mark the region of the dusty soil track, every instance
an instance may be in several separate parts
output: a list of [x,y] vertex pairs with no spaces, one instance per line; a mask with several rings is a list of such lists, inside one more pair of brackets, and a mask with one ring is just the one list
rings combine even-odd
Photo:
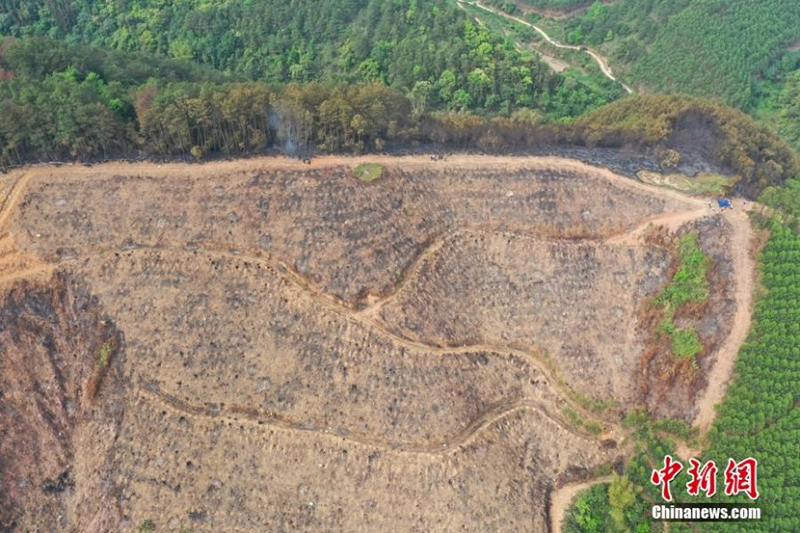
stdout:
[[239,406],[228,406],[227,410],[194,405],[161,391],[157,384],[148,384],[138,390],[138,394],[154,402],[167,406],[182,415],[231,420],[239,424],[243,419],[253,424],[265,425],[289,432],[312,432],[335,440],[358,444],[368,448],[378,448],[398,453],[411,454],[439,455],[450,454],[470,444],[487,428],[498,423],[517,412],[528,410],[535,411],[577,435],[586,438],[591,436],[571,429],[566,420],[549,415],[540,405],[526,399],[511,399],[495,404],[471,421],[457,433],[450,435],[438,442],[426,443],[385,442],[363,434],[357,434],[340,428],[328,427],[316,427],[281,416],[275,413]]
[[[443,252],[444,245],[465,231],[508,238],[510,243],[517,234],[527,238],[539,230],[526,228],[523,223],[513,227],[494,224],[465,225],[459,218],[456,225],[430,237],[397,271],[392,290],[369,292],[365,300],[355,301],[344,295],[331,292],[314,272],[302,272],[278,253],[267,252],[231,242],[192,238],[190,248],[186,240],[171,238],[164,232],[150,245],[140,239],[125,249],[107,245],[61,242],[55,231],[44,226],[40,233],[31,215],[37,205],[27,202],[26,191],[35,187],[38,199],[46,198],[57,205],[70,205],[66,213],[72,221],[92,230],[92,206],[85,211],[70,201],[47,195],[52,187],[58,187],[60,179],[79,178],[81,184],[91,184],[95,175],[116,176],[109,184],[117,189],[124,186],[124,176],[146,176],[144,184],[173,177],[185,180],[188,173],[192,181],[212,180],[237,173],[323,171],[331,168],[352,167],[362,162],[379,162],[393,169],[414,172],[431,168],[455,174],[490,168],[502,173],[559,171],[560,172],[588,173],[627,195],[641,195],[658,200],[661,210],[638,219],[628,217],[622,226],[600,225],[597,232],[571,235],[569,241],[577,246],[583,241],[597,247],[645,247],[644,238],[652,226],[664,226],[669,232],[708,216],[707,201],[691,198],[672,190],[659,189],[575,161],[557,158],[451,156],[445,161],[432,162],[428,156],[390,157],[318,157],[309,165],[283,158],[259,158],[246,161],[216,162],[202,165],[106,164],[93,167],[37,167],[20,172],[0,211],[0,285],[11,286],[11,282],[56,271],[82,272],[100,292],[100,301],[111,309],[112,315],[134,332],[142,314],[136,314],[136,307],[146,306],[145,314],[163,305],[151,300],[125,302],[135,291],[136,283],[117,293],[115,283],[126,281],[139,267],[115,273],[124,260],[142,265],[145,285],[163,279],[164,292],[174,292],[177,303],[181,279],[167,266],[169,260],[179,265],[192,257],[207,257],[203,263],[214,271],[239,271],[240,265],[257,264],[263,268],[265,287],[280,287],[280,291],[263,289],[275,300],[290,301],[295,298],[309,303],[285,309],[264,327],[272,326],[285,333],[286,325],[274,324],[283,321],[283,313],[310,324],[330,324],[337,335],[351,335],[346,344],[356,351],[355,361],[366,361],[362,345],[372,343],[363,332],[369,332],[383,347],[374,350],[388,350],[390,345],[403,360],[427,354],[426,358],[447,361],[445,371],[457,379],[461,372],[468,372],[455,382],[476,378],[476,370],[465,363],[470,360],[475,369],[492,365],[494,357],[507,362],[498,366],[493,379],[508,381],[513,368],[526,368],[535,373],[546,386],[553,387],[559,398],[543,403],[521,392],[527,388],[510,389],[503,397],[483,398],[479,387],[468,390],[472,396],[466,405],[481,403],[482,407],[476,411],[474,406],[458,414],[460,422],[427,433],[424,439],[409,429],[407,439],[378,437],[377,429],[361,422],[350,428],[331,422],[319,424],[320,418],[302,419],[285,410],[239,402],[237,396],[228,397],[209,388],[207,402],[194,399],[185,382],[193,382],[189,371],[176,385],[161,379],[161,357],[181,349],[178,345],[165,346],[161,356],[152,351],[159,345],[142,346],[145,327],[132,339],[131,350],[138,350],[136,361],[143,361],[141,375],[133,374],[136,408],[124,432],[134,434],[156,421],[146,421],[163,407],[162,415],[176,421],[170,426],[177,436],[187,421],[205,428],[240,427],[248,436],[243,443],[252,444],[255,435],[268,430],[273,447],[295,438],[309,445],[309,449],[322,449],[336,444],[354,444],[364,450],[355,454],[372,457],[380,449],[385,454],[388,472],[397,467],[393,454],[443,457],[442,461],[466,461],[487,446],[503,442],[504,436],[513,434],[514,445],[526,442],[526,457],[530,454],[530,436],[524,436],[532,421],[538,420],[563,436],[562,439],[571,439],[577,450],[599,445],[598,440],[571,426],[557,409],[566,405],[585,420],[592,421],[595,416],[573,401],[568,389],[535,352],[497,343],[478,342],[462,346],[444,347],[393,333],[379,313],[389,305],[395,305],[399,297],[413,288],[424,272]],[[715,417],[714,407],[723,398],[736,356],[749,326],[752,308],[752,278],[755,267],[751,256],[751,230],[745,215],[739,211],[723,215],[733,228],[733,272],[735,287],[736,313],[732,330],[719,350],[708,378],[709,386],[697,406],[698,413],[694,423],[705,433]],[[541,528],[556,529],[572,497],[591,482],[552,487],[537,479],[537,491],[551,491],[550,524],[541,524]],[[569,465],[566,451],[559,458],[558,447],[548,448],[544,438],[536,454],[551,454],[549,475],[556,477]],[[131,468],[122,477],[135,491],[148,492],[148,484],[137,481],[153,474]],[[592,452],[594,455],[580,455],[583,469],[610,459],[614,451]],[[608,431],[600,437],[624,441],[624,431],[606,419],[602,423]],[[123,446],[146,456],[152,452],[128,437]],[[542,193],[530,197],[549,208],[554,199]],[[448,408],[423,415],[432,420],[446,418]],[[470,182],[460,193],[469,199],[479,181]],[[137,506],[132,512],[136,518],[160,508],[151,504],[150,511]],[[543,515],[538,510],[530,518],[538,529]],[[321,332],[309,331],[296,339],[303,342]],[[255,302],[259,301],[254,288],[242,293]],[[606,200],[619,211],[628,207],[622,200],[615,206],[613,199]],[[232,286],[237,292],[248,282],[243,278]],[[511,188],[522,186],[508,181],[508,199],[513,197]],[[237,370],[235,376],[220,374],[225,383],[244,371]],[[209,299],[208,293],[195,295],[189,300]],[[236,515],[228,516],[233,521],[225,524],[236,530]],[[48,180],[47,187],[36,187],[37,179]],[[25,220],[16,218],[21,209],[27,210]],[[3,257],[14,257],[14,262],[7,262],[3,271]],[[160,328],[151,332],[157,340],[162,334]],[[594,220],[587,214],[578,212],[574,216]],[[391,422],[395,425],[407,422],[397,417]],[[558,236],[544,236],[557,245]],[[209,329],[202,337],[214,336],[214,329]],[[164,441],[164,446],[174,446],[174,440]],[[258,387],[270,387],[270,379]],[[195,439],[195,434],[187,434],[184,439]],[[51,250],[39,256],[34,251]],[[530,420],[520,429],[520,420]],[[334,382],[340,379],[330,377],[325,381]],[[184,487],[191,478],[182,478]],[[194,377],[202,385],[196,369]],[[426,475],[439,476],[428,469]],[[199,318],[206,324],[207,314]],[[464,478],[463,483],[471,483],[471,478]],[[375,184],[360,185],[360,187],[374,187]],[[412,493],[416,490],[410,486],[406,489]],[[171,363],[164,359],[166,369]],[[369,408],[369,402],[359,402]]]

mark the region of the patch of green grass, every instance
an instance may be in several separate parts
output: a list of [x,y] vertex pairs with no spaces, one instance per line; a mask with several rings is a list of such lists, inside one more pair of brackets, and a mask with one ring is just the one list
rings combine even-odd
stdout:
[[384,169],[382,165],[375,163],[362,163],[355,168],[354,173],[357,178],[363,182],[371,182],[376,180],[382,176]]
[[704,301],[708,294],[708,282],[706,278],[709,260],[703,253],[698,244],[696,231],[682,236],[678,244],[678,252],[679,266],[671,282],[655,299],[655,303],[666,308],[668,318],[672,318],[677,310],[686,303]]
[[614,471],[612,463],[604,463],[599,465],[592,470],[592,477],[601,477],[609,475]]
[[673,354],[680,359],[689,359],[693,358],[702,351],[703,346],[694,327],[688,327],[680,330],[671,320],[665,319],[660,325],[659,329],[669,335]]
[[736,184],[738,180],[737,178],[728,178],[719,174],[707,173],[698,173],[694,178],[680,173],[668,173],[664,174],[650,171],[639,171],[638,175],[641,181],[662,187],[675,190],[694,195],[705,196],[726,196]]
[[147,533],[154,532],[155,530],[155,525],[153,521],[148,519],[144,521],[139,525],[138,530],[139,533]]
[[690,426],[682,419],[661,419],[661,420],[652,420],[652,426],[655,431],[666,433],[680,438],[688,442],[697,437],[698,433],[698,428]]
[[619,406],[619,402],[613,398],[609,399],[602,399],[598,400],[590,398],[577,391],[570,388],[568,391],[572,398],[582,407],[595,413],[601,414],[608,410],[617,409]]
[[588,421],[584,419],[570,407],[566,406],[561,410],[571,424],[591,433],[593,435],[600,435],[603,431],[603,426],[595,421],[590,420]]
[[665,309],[665,316],[659,326],[659,331],[669,335],[673,354],[676,358],[693,360],[696,355],[704,348],[694,327],[679,328],[675,325],[673,320],[676,313],[681,307],[691,302],[702,302],[708,297],[708,283],[707,276],[709,260],[703,253],[698,244],[696,232],[690,232],[679,239],[677,251],[679,266],[670,284],[657,295],[654,301]]
[[112,342],[107,342],[102,345],[98,353],[98,363],[101,368],[104,368],[108,365],[113,348]]
[[700,194],[713,195],[726,195],[736,183],[737,180],[713,173],[698,173],[696,177],[690,180],[691,186],[688,192],[692,192]]

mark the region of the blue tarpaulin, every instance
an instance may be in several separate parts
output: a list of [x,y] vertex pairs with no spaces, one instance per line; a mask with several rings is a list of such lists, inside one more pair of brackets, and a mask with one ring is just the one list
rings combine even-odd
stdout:
[[731,208],[732,206],[730,200],[724,199],[718,199],[718,204],[720,208]]

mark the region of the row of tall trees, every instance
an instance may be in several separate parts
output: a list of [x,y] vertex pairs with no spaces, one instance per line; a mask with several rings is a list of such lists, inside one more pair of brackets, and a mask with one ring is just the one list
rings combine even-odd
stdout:
[[485,117],[463,112],[425,113],[416,108],[415,98],[377,82],[363,85],[309,83],[275,87],[249,82],[152,82],[130,86],[70,67],[37,80],[14,78],[0,81],[0,164],[11,165],[34,161],[73,160],[141,156],[238,156],[278,149],[292,154],[311,151],[348,152],[384,151],[430,143],[460,149],[479,149],[499,152],[546,144],[563,144],[648,149],[668,147],[686,115],[698,115],[715,130],[712,153],[719,164],[742,176],[749,192],[755,194],[766,186],[779,184],[796,173],[795,156],[780,140],[739,112],[714,104],[674,97],[638,97],[613,103],[570,122],[551,121],[537,111],[520,110],[509,116]]
[[[431,100],[453,97],[455,75],[447,70],[435,84],[419,83],[409,90],[396,89],[378,81],[363,84],[319,83],[276,85],[245,81],[179,60],[150,59],[140,54],[103,51],[81,45],[64,46],[56,41],[37,38],[4,43],[0,50],[0,164],[7,165],[36,161],[73,160],[141,156],[236,156],[279,149],[293,153],[311,150],[360,152],[377,151],[433,143],[459,148],[499,151],[539,144],[567,144],[648,148],[670,146],[676,129],[686,128],[684,118],[691,115],[714,131],[708,151],[722,165],[741,175],[752,193],[796,175],[794,155],[772,132],[757,126],[745,115],[720,105],[678,97],[653,96],[622,99],[570,120],[552,116],[554,106],[581,106],[559,99],[561,94],[577,98],[581,93],[570,86],[549,92],[542,109],[523,108],[490,116],[458,111],[437,111]],[[470,77],[470,92],[480,96],[488,75],[477,73]],[[478,44],[482,39],[477,33],[471,37]]]

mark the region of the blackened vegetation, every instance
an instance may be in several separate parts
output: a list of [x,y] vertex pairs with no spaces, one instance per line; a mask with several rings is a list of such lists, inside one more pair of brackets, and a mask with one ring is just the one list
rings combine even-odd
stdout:
[[[65,515],[59,494],[75,492],[76,482],[73,466],[75,452],[73,442],[77,428],[89,419],[111,423],[122,414],[113,409],[94,405],[104,394],[117,394],[122,387],[118,369],[121,335],[109,321],[104,320],[98,303],[79,285],[60,273],[45,285],[26,281],[17,283],[0,298],[0,402],[0,530],[13,530],[17,522],[51,528],[55,524],[66,525],[56,519]],[[105,348],[106,363],[101,369],[98,365],[98,356],[104,345],[112,348]],[[91,502],[84,510],[91,516],[94,507]]]
[[75,485],[74,480],[71,479],[69,470],[65,470],[56,479],[46,479],[42,485],[42,492],[48,494],[61,493],[68,489],[72,489]]

